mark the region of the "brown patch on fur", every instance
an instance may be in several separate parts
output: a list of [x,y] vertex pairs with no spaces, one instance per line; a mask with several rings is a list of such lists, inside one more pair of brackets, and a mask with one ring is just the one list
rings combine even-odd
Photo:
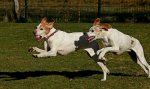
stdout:
[[101,28],[106,29],[107,32],[108,30],[109,29],[113,27],[111,25],[107,23],[100,25],[100,21],[101,19],[100,18],[96,18],[94,21],[93,26],[97,25]]
[[102,25],[99,27],[102,28],[109,29],[113,27],[109,24],[106,23]]
[[102,32],[102,30],[98,29],[94,30],[98,33]]
[[54,23],[54,20],[48,20],[45,16],[43,19],[42,17],[41,24],[41,29],[42,27],[45,31],[46,29],[46,34],[48,34],[53,27]]
[[43,18],[42,18],[41,22],[51,23],[56,21],[53,20],[55,19],[49,19],[45,17]]
[[47,22],[47,18],[45,16],[43,19],[42,17],[41,24],[43,22]]
[[95,20],[93,24],[94,25],[100,25],[100,18],[99,18],[95,19]]
[[49,24],[47,22],[47,18],[45,17],[43,18],[42,18],[41,22],[41,26],[44,30],[46,28],[46,24]]
[[45,16],[43,19],[42,17],[41,24],[41,29],[42,27],[45,31],[46,29],[46,34],[48,34],[53,27],[54,23],[55,22],[50,20],[49,22],[48,20]]

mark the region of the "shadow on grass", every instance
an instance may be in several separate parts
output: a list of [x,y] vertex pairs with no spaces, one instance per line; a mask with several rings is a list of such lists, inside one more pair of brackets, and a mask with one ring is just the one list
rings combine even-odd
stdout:
[[[49,76],[54,75],[63,76],[69,79],[72,79],[80,77],[85,77],[94,75],[99,74],[103,74],[102,72],[94,70],[83,70],[79,71],[33,71],[19,72],[0,72],[0,78],[6,78],[6,81],[17,80],[18,80],[26,79],[30,77],[34,77]],[[132,75],[120,73],[111,73],[108,75],[119,76],[134,76],[136,75]],[[140,74],[139,76],[141,76]]]
[[69,79],[77,78],[78,77],[82,77],[91,76],[97,74],[101,74],[103,73],[99,71],[89,70],[83,70],[79,71],[32,71],[18,72],[0,72],[0,78],[7,78],[8,82],[10,80],[16,80],[27,79],[29,77],[36,77],[47,76],[56,75],[60,76],[64,76]]

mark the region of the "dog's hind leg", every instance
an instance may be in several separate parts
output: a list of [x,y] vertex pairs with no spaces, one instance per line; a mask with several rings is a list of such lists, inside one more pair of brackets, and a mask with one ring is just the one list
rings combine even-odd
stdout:
[[148,74],[148,70],[146,68],[140,61],[138,58],[136,53],[132,50],[129,52],[128,52],[130,56],[133,61],[141,66],[144,71]]
[[[137,62],[143,69],[148,75],[148,78],[150,78],[150,66],[147,62],[144,56],[142,57],[138,57]],[[137,53],[137,55],[138,55],[138,54]]]
[[102,81],[106,81],[107,73],[109,74],[110,71],[109,70],[103,62],[97,62],[98,65],[102,68],[103,74],[103,79],[100,80]]
[[133,50],[135,53],[137,57],[137,62],[148,75],[148,78],[150,78],[150,66],[147,62],[144,55],[143,49],[139,41],[137,39],[135,46],[130,50]]

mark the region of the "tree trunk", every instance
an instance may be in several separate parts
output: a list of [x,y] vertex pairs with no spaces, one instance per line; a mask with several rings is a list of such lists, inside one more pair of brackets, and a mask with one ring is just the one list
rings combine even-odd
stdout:
[[14,9],[15,18],[16,18],[18,22],[20,18],[20,11],[18,10],[20,10],[19,6],[20,8],[19,1],[18,0],[14,0],[14,7],[15,11]]
[[81,12],[80,7],[81,9],[81,0],[78,0],[78,22],[80,22],[80,18]]

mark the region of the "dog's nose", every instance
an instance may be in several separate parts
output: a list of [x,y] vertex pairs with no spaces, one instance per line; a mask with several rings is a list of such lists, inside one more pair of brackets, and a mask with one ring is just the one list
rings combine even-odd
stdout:
[[82,33],[87,36],[87,33],[86,32]]

